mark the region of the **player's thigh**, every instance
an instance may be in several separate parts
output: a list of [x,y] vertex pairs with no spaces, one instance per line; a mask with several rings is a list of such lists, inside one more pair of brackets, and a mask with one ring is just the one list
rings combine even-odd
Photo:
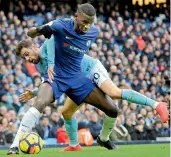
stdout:
[[105,91],[104,91],[101,87],[103,83],[104,82],[108,80],[110,80],[110,78],[107,71],[100,61],[98,61],[95,66],[91,71],[89,77],[100,89],[102,89],[102,91],[107,92]]
[[41,97],[41,99],[45,99],[44,100],[52,102],[54,100],[53,89],[51,85],[47,82],[42,83],[39,87],[38,92],[38,93],[37,97]]
[[100,88],[100,87],[103,81],[104,82],[106,80],[110,79],[108,75],[107,71],[103,65],[102,65],[100,61],[98,61],[95,66],[91,71],[88,77]]
[[46,82],[45,82],[41,84],[38,90],[38,94],[34,103],[33,106],[39,110],[41,112],[43,112],[44,108],[52,102],[54,101],[53,90],[50,84]]
[[120,99],[121,97],[121,89],[116,86],[111,80],[107,72],[107,71],[100,61],[98,61],[98,63],[96,65],[92,70],[90,76],[94,83],[105,93],[111,97],[116,99]]
[[68,120],[66,119],[71,119],[74,114],[77,110],[80,110],[78,109],[82,106],[80,104],[79,106],[75,103],[68,97],[67,97],[64,105],[62,109],[62,114],[64,118],[64,119]]

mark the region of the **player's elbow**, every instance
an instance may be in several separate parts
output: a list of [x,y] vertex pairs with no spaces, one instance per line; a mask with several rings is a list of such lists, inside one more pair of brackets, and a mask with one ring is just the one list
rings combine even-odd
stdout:
[[28,30],[27,34],[30,38],[32,36],[31,32],[32,31]]
[[37,28],[35,27],[33,27],[29,29],[27,33],[28,36],[32,38],[36,37],[37,33],[38,35]]

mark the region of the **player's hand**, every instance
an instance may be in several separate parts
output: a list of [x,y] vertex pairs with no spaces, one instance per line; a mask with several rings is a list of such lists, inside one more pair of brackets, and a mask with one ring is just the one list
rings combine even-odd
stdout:
[[33,98],[34,96],[34,94],[32,90],[26,89],[26,91],[24,93],[19,96],[19,101],[24,102],[25,102]]
[[48,69],[48,77],[51,82],[54,78],[55,72],[54,71],[54,67],[53,66],[49,66]]

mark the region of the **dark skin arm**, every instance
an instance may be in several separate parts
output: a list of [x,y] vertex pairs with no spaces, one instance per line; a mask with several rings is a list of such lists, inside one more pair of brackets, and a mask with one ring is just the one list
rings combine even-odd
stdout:
[[48,25],[44,25],[39,27],[34,27],[30,28],[27,34],[29,36],[32,38],[36,38],[35,37],[40,35],[44,35],[46,39],[47,37],[49,40],[54,30]]
[[41,35],[38,31],[37,27],[33,27],[31,28],[30,28],[27,34],[29,37],[34,38],[37,36]]

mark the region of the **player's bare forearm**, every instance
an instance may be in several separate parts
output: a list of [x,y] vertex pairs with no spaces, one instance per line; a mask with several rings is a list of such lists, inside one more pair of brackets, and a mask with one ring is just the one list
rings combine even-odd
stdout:
[[30,28],[27,34],[29,37],[34,38],[37,36],[41,35],[38,31],[37,27],[33,27],[31,28]]

